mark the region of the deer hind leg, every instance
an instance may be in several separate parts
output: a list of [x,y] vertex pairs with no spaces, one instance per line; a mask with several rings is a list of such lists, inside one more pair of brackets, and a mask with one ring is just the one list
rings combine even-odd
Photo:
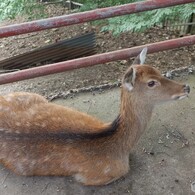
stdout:
[[76,174],[74,176],[76,180],[77,181],[85,185],[105,185],[110,183],[114,181],[127,174],[129,170],[129,165],[123,163],[119,163],[118,162],[111,164],[110,165],[108,164],[103,166],[98,167],[94,164],[93,164],[90,166],[86,166],[86,169],[83,168],[83,170]]

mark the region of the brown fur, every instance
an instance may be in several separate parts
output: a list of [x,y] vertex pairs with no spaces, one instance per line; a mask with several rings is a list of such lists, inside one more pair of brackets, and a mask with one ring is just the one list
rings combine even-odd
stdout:
[[[51,175],[65,176],[70,175],[74,176],[76,180],[86,185],[101,185],[109,183],[117,179],[126,174],[129,170],[129,152],[144,131],[150,119],[154,105],[157,103],[175,99],[182,96],[186,96],[189,92],[184,85],[169,80],[165,78],[155,69],[146,65],[134,65],[129,68],[124,76],[122,85],[120,113],[118,118],[112,123],[105,124],[97,119],[84,113],[51,103],[39,95],[30,93],[14,93],[0,97],[0,162],[19,175],[28,175],[26,176],[38,175],[42,176]],[[151,90],[147,85],[147,82],[152,79],[156,80],[161,84]],[[131,85],[131,80],[134,88],[129,92],[126,82]],[[134,71],[136,78],[132,80]]]

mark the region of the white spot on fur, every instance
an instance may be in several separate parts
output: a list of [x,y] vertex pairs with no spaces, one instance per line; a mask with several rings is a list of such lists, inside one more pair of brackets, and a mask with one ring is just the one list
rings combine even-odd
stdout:
[[32,116],[36,114],[36,111],[32,109],[29,109],[28,111],[31,116],[32,114]]
[[10,130],[5,130],[6,133],[12,133],[12,131]]
[[25,169],[21,162],[17,162],[16,161],[15,166],[17,170],[20,174],[25,175],[26,173],[25,174]]
[[50,160],[50,156],[47,156],[43,158],[43,162],[51,161]]
[[37,161],[36,160],[32,160],[30,164],[31,169],[33,169],[37,163]]
[[17,122],[14,124],[19,127],[20,125],[21,127],[21,123]]
[[43,119],[42,118],[41,114],[40,116],[39,114],[36,118],[39,120]]
[[57,118],[56,117],[52,117],[51,120],[53,121],[57,121]]
[[10,102],[14,99],[10,96],[6,96],[5,99],[6,101]]
[[46,127],[46,125],[47,124],[43,123],[41,125],[42,128]]
[[103,165],[103,162],[102,161],[98,161],[97,164],[99,166]]
[[16,158],[20,156],[20,152],[16,152],[18,153],[15,153],[15,156]]
[[86,178],[80,174],[77,174],[73,177],[75,177],[76,181],[83,183],[85,183],[86,182]]
[[7,144],[5,143],[3,143],[1,147],[3,150],[3,148],[7,148]]
[[40,127],[42,125],[39,123],[34,123],[34,126]]
[[4,109],[5,111],[9,111],[12,110],[8,107],[5,107]]
[[111,168],[109,166],[104,169],[104,174],[106,174],[111,171]]
[[26,122],[26,126],[29,127],[30,127],[30,123],[28,122]]
[[9,111],[10,109],[7,105],[6,107],[4,106],[0,106],[0,110],[1,112],[5,111]]

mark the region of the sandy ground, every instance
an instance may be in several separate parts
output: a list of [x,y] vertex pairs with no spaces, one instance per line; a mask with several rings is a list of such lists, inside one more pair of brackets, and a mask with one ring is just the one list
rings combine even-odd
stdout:
[[[73,195],[77,194],[84,195],[106,195],[111,194],[154,195],[158,194],[173,195],[191,195],[195,194],[191,189],[191,185],[195,180],[195,122],[194,118],[195,114],[195,75],[191,75],[183,80],[191,85],[191,92],[190,97],[183,100],[158,106],[154,111],[152,120],[147,130],[141,138],[138,144],[135,146],[130,155],[130,162],[131,170],[126,176],[107,186],[99,187],[85,187],[76,182],[70,177],[25,177],[17,176],[0,166],[0,194],[5,195],[22,195],[26,194],[31,195]],[[74,98],[60,99],[55,100],[56,103],[72,107],[98,117],[105,121],[110,121],[114,119],[119,110],[120,96],[120,88],[104,91],[103,93],[95,92],[95,95],[91,93],[83,93],[77,94]]]

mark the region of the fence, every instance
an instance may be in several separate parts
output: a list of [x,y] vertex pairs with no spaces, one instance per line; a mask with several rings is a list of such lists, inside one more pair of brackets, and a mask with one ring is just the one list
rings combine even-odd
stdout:
[[[194,0],[150,0],[146,1],[135,3],[112,7],[95,10],[91,11],[64,16],[57,17],[41,20],[3,27],[0,28],[0,38],[5,37],[37,31],[64,26],[100,19],[122,15],[129,14],[155,9],[171,6],[188,3],[194,2]],[[95,65],[101,63],[125,59],[132,57],[138,54],[143,46],[133,48],[129,48],[122,50],[92,56],[64,62],[42,66],[21,71],[17,72],[0,75],[0,84],[3,84],[16,81],[52,74],[83,67]],[[150,44],[147,45],[149,49],[149,53],[152,53],[169,49],[180,47],[187,46],[195,44],[195,35],[194,35],[181,38]]]
[[176,16],[173,18],[166,18],[161,25],[162,25],[162,27],[166,29],[175,31],[176,29],[181,35],[184,34],[195,34],[195,14],[192,14],[188,19],[184,20],[179,20],[177,16]]

